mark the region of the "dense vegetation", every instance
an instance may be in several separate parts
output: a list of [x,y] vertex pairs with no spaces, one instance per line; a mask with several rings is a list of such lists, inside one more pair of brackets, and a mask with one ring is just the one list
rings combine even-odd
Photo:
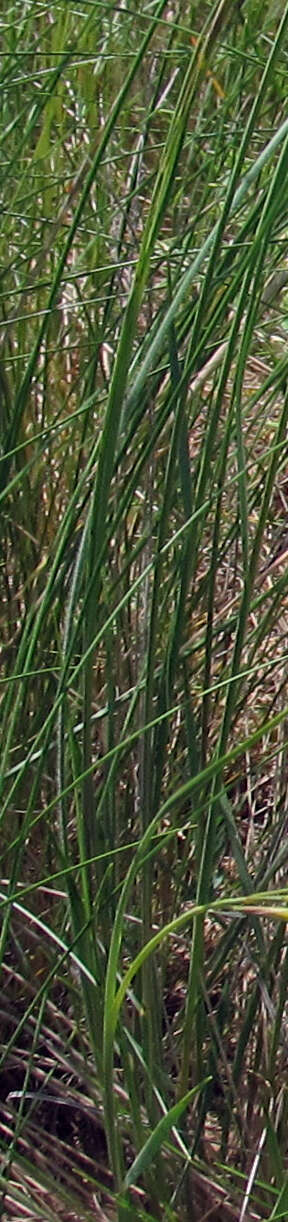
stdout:
[[1,627],[1,951],[2,983],[0,1063],[1,1214],[12,1220],[116,1219],[123,1222],[277,1219],[288,1217],[287,1058],[287,735],[288,571],[287,567],[288,283],[288,7],[274,0],[133,2],[1,0],[1,283],[0,374]]

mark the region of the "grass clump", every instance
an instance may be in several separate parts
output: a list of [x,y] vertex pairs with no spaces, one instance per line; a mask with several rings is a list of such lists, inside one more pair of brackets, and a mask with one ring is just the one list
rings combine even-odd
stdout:
[[0,483],[2,556],[1,751],[1,961],[3,977],[0,1096],[2,1214],[10,1218],[114,1218],[118,1222],[214,1218],[271,1219],[286,1215],[287,1157],[285,1082],[287,942],[286,845],[287,800],[286,603],[287,364],[286,323],[288,122],[286,116],[288,5],[219,2],[196,5],[141,4],[140,11],[83,0],[79,10],[61,4],[20,6],[13,0],[2,21],[2,209]]

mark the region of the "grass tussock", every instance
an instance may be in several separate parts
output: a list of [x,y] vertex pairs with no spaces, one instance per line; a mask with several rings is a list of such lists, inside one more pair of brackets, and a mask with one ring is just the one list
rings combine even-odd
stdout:
[[13,1222],[88,1219],[134,1222],[274,1219],[287,1216],[287,1192],[287,842],[287,484],[288,122],[287,117],[288,7],[269,1],[141,4],[139,9],[83,0],[79,6],[11,2],[2,12],[1,107],[0,469],[1,557],[1,952],[2,980],[0,1070],[1,1212]]

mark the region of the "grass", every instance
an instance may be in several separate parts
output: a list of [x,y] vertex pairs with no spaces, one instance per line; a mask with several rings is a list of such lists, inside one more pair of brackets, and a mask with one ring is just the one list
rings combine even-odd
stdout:
[[[2,193],[0,371],[0,466],[2,622],[1,685],[1,963],[2,967],[0,1113],[2,1215],[14,1220],[114,1218],[118,1222],[276,1218],[286,1216],[288,1159],[286,1114],[287,866],[287,575],[285,548],[287,501],[287,384],[286,317],[288,121],[286,115],[288,9],[269,0],[181,5],[141,4],[140,11],[82,0],[81,6],[12,3],[2,14],[1,104]],[[279,292],[267,299],[267,282],[281,271]]]

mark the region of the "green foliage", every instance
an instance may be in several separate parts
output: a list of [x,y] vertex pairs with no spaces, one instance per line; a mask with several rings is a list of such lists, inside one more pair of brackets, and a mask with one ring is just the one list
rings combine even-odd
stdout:
[[0,1091],[1,1209],[7,1218],[115,1218],[120,1222],[225,1217],[225,1201],[238,1217],[281,1218],[287,1206],[287,1095],[285,1080],[287,961],[287,701],[287,345],[286,341],[288,121],[286,117],[288,6],[221,0],[203,5],[154,2],[134,9],[83,0],[79,6],[11,2],[2,17],[1,105],[2,207],[0,364],[1,660],[1,956],[3,987]]

